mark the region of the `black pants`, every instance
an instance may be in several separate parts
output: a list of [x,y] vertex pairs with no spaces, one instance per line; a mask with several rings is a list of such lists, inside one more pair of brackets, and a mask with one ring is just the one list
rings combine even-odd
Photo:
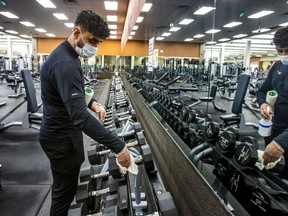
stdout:
[[50,212],[50,216],[66,216],[69,208],[73,200],[76,193],[78,182],[79,173],[81,164],[72,166],[70,162],[69,164],[69,160],[61,159],[57,159],[55,160],[50,160],[51,168],[53,177],[52,194],[52,202]]

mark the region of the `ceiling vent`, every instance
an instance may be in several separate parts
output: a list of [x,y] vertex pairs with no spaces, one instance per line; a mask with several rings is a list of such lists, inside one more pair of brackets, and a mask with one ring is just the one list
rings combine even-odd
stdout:
[[70,4],[75,5],[79,3],[75,0],[64,0],[64,3],[68,4],[72,5]]

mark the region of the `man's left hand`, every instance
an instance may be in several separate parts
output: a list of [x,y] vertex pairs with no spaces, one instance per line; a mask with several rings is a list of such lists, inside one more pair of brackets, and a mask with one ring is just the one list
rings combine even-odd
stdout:
[[265,149],[263,157],[263,164],[266,165],[271,162],[277,161],[283,154],[284,153],[284,149],[276,142],[273,140]]

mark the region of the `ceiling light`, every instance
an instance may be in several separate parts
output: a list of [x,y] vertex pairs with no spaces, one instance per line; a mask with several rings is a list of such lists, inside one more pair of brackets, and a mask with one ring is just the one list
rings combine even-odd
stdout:
[[42,28],[35,28],[36,31],[44,33],[44,32],[48,32]]
[[222,31],[218,29],[212,29],[207,31],[204,33],[211,34],[212,34]]
[[14,19],[19,19],[19,17],[9,12],[3,11],[1,11],[0,14],[9,18]]
[[163,37],[157,37],[156,40],[163,40],[165,38]]
[[73,28],[74,27],[74,23],[65,23],[63,24],[69,28]]
[[254,33],[261,33],[266,32],[272,30],[270,29],[266,29],[262,28],[264,29],[258,29],[251,32]]
[[183,41],[187,41],[187,42],[195,40],[192,38],[187,38]]
[[5,32],[12,34],[19,34],[19,33],[13,30],[5,30]]
[[141,17],[139,16],[136,21],[136,23],[141,23],[143,21],[144,17]]
[[66,17],[67,16],[62,13],[53,13],[53,14],[57,19],[62,20],[68,20],[68,18]]
[[113,22],[117,22],[117,16],[115,15],[107,15],[107,21]]
[[242,22],[233,22],[229,23],[223,26],[223,27],[227,28],[231,28],[242,24]]
[[108,25],[108,28],[111,29],[117,29],[117,25],[113,25],[115,24],[111,25]]
[[30,36],[21,34],[21,35],[18,36],[25,38],[30,38]]
[[127,38],[131,40],[131,39],[134,37],[130,36]]
[[152,3],[145,3],[142,9],[142,12],[149,12],[152,6]]
[[212,7],[208,7],[204,6],[202,7],[193,13],[196,15],[203,15],[213,10],[214,9],[216,8]]
[[118,2],[116,1],[104,1],[104,6],[106,10],[117,10],[118,8]]
[[288,22],[284,23],[278,25],[280,26],[284,26],[282,27],[288,26]]
[[270,34],[263,34],[259,35],[255,35],[250,38],[256,38],[269,39],[273,39],[274,36]]
[[218,41],[223,42],[231,40],[228,38],[223,38],[218,40]]
[[166,37],[171,35],[171,33],[167,32],[164,33],[160,36],[162,36]]
[[206,42],[206,44],[216,44],[216,42],[214,41],[208,41],[210,42]]
[[49,0],[36,0],[37,2],[41,4],[44,8],[56,8],[56,6]]
[[246,34],[237,34],[239,35],[234,35],[233,38],[239,38],[246,37],[248,35]]
[[129,34],[131,35],[135,35],[135,31],[133,31]]
[[132,30],[137,30],[139,26],[133,26]]
[[35,27],[35,25],[29,22],[25,21],[21,21],[20,23],[26,26],[31,27]]
[[1,27],[0,25],[0,29],[3,29],[2,25]]
[[110,39],[117,39],[117,36],[115,35],[110,35]]
[[168,30],[174,32],[175,32],[179,30],[180,29],[182,28],[179,27],[173,27]]
[[198,34],[193,37],[195,38],[201,38],[205,36],[204,34]]
[[194,19],[184,19],[178,24],[183,25],[187,25],[194,21]]
[[110,34],[115,35],[117,35],[117,31],[110,31]]
[[253,14],[247,17],[249,18],[256,19],[270,14],[274,13],[274,11],[270,11],[264,10],[263,11]]
[[55,34],[49,33],[45,34],[50,37],[55,37]]

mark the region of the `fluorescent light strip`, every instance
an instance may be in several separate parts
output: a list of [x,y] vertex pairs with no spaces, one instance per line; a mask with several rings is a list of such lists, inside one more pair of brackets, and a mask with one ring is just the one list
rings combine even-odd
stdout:
[[131,39],[134,37],[130,36],[127,38],[131,40]]
[[53,14],[57,19],[62,20],[68,20],[68,19],[65,14],[61,13],[53,13]]
[[12,34],[20,34],[16,31],[12,30],[5,30],[5,32]]
[[133,26],[132,30],[137,30],[139,27],[140,26]]
[[134,34],[135,36],[135,31],[133,31],[129,34],[133,36]]
[[225,28],[231,28],[242,24],[242,22],[231,22],[223,26]]
[[194,36],[192,37],[194,38],[201,38],[205,36],[204,34],[198,34]]
[[108,28],[111,29],[117,29],[117,25],[113,25],[115,24],[111,25],[108,25]]
[[231,39],[227,38],[223,38],[218,40],[220,42],[230,41],[229,40]]
[[251,32],[254,33],[261,33],[266,32],[272,30],[270,29],[266,29],[262,28],[264,29],[258,29]]
[[35,0],[45,8],[56,8],[56,6],[49,0]]
[[266,39],[273,39],[274,36],[270,34],[263,34],[259,35],[255,35],[250,38],[253,38]]
[[144,17],[141,17],[139,16],[136,21],[136,23],[141,23],[143,21]]
[[164,33],[160,36],[166,37],[171,35],[171,33],[167,32]]
[[117,36],[115,35],[110,35],[110,38],[113,39],[117,39]]
[[117,31],[110,31],[110,34],[115,35],[117,35]]
[[239,35],[234,35],[233,38],[239,38],[246,37],[248,35],[246,34],[237,34]]
[[253,19],[257,19],[273,13],[274,13],[274,11],[270,11],[265,10],[261,11],[257,13],[253,14],[247,17]]
[[181,25],[187,25],[194,21],[194,19],[184,19],[180,22],[178,23]]
[[36,31],[43,33],[48,32],[42,28],[35,28]]
[[118,8],[118,2],[116,1],[104,1],[104,6],[106,10],[111,10],[116,11]]
[[2,25],[1,27],[0,25],[0,29],[3,29]]
[[55,37],[55,34],[50,33],[46,33],[47,36],[51,37]]
[[20,23],[28,27],[35,27],[35,25],[27,21],[21,21]]
[[206,44],[216,44],[218,42],[212,41],[208,41],[210,42],[206,42]]
[[164,37],[157,37],[156,40],[164,40]]
[[168,30],[174,32],[175,32],[181,29],[180,27],[172,27]]
[[194,15],[204,15],[209,12],[213,10],[214,9],[216,8],[212,7],[208,7],[204,6],[202,7],[198,10],[194,12]]
[[107,15],[107,21],[113,22],[117,22],[117,16],[115,15]]
[[21,35],[18,36],[25,38],[30,38],[30,36],[21,34]]
[[284,23],[278,25],[284,27],[288,26],[288,22]]
[[187,38],[183,41],[190,42],[188,41],[193,41],[195,39],[191,38]]
[[0,14],[8,18],[15,19],[19,19],[19,17],[14,14],[11,13],[6,11],[1,11]]
[[152,3],[145,3],[141,11],[144,12],[149,12],[152,6]]
[[204,33],[211,34],[212,34],[220,32],[222,30],[216,29],[212,29],[207,31]]
[[74,23],[65,23],[63,24],[69,28],[73,28],[74,27]]

